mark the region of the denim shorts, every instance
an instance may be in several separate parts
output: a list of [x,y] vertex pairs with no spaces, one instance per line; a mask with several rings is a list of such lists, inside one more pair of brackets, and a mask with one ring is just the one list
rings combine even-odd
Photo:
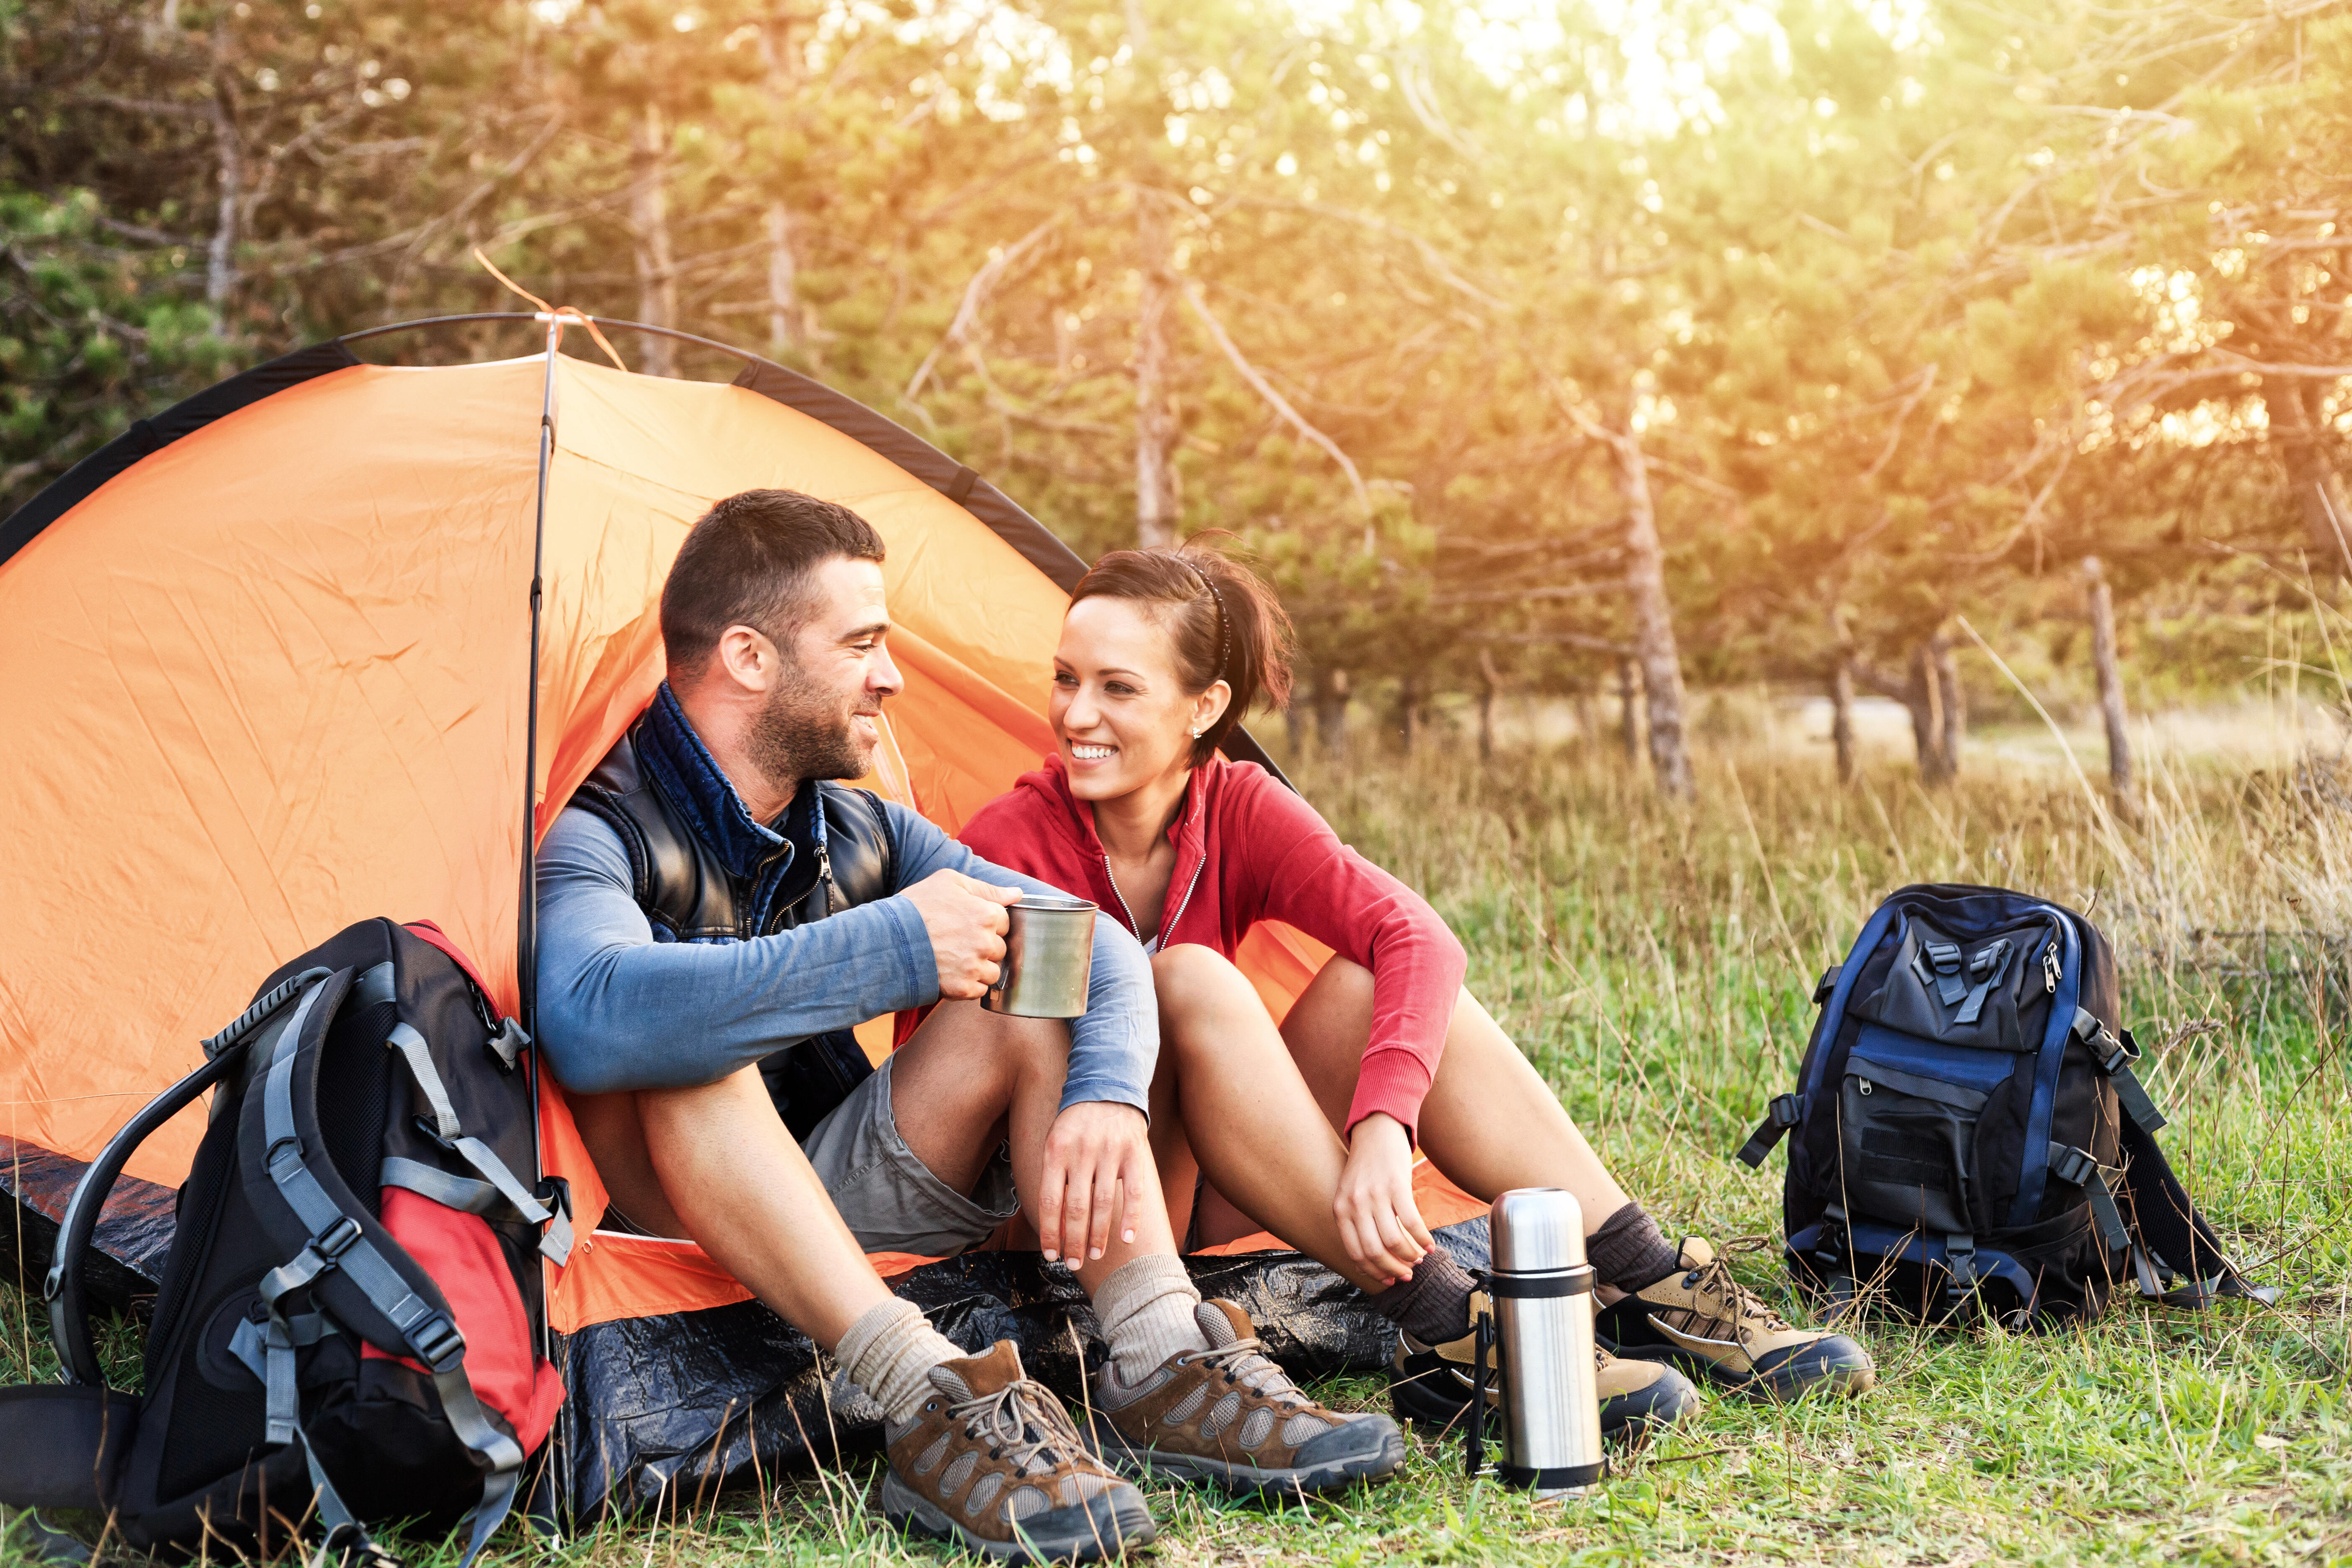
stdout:
[[888,1058],[819,1122],[802,1147],[845,1224],[864,1250],[939,1258],[952,1257],[979,1246],[1019,1209],[1009,1151],[1002,1143],[985,1165],[971,1196],[956,1191],[930,1171],[909,1149],[897,1128],[890,1089],[892,1060]]

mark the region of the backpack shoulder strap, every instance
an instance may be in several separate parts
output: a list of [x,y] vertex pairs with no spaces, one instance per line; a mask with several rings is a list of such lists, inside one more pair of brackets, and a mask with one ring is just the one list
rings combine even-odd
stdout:
[[2203,1307],[2224,1296],[2242,1297],[2271,1304],[2277,1299],[2277,1289],[2251,1285],[2226,1254],[2210,1223],[2198,1211],[2149,1131],[2128,1116],[2120,1125],[2120,1143],[2125,1163],[2125,1184],[2140,1247],[2168,1273],[2186,1275],[2188,1285],[2168,1291],[2145,1270],[2138,1282],[2141,1293],[2174,1305]]
[[[258,1291],[269,1315],[264,1381],[268,1401],[265,1441],[301,1444],[331,1539],[350,1534],[367,1545],[367,1536],[341,1504],[301,1428],[287,1297],[304,1290],[378,1350],[419,1363],[435,1386],[450,1428],[488,1468],[463,1568],[469,1566],[511,1504],[524,1457],[514,1438],[490,1422],[465,1369],[466,1342],[438,1286],[373,1215],[358,1203],[327,1153],[315,1121],[318,1065],[329,1027],[357,977],[343,969],[306,993],[265,1060],[257,1058],[238,1134],[246,1190],[267,1230],[285,1240],[302,1237],[292,1258],[263,1276]],[[396,1037],[385,1047],[409,1055]]]

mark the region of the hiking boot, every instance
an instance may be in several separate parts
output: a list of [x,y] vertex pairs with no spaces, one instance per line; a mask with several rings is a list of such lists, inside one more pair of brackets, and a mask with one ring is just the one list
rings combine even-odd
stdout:
[[[1475,1334],[1439,1345],[1425,1345],[1402,1331],[1391,1364],[1391,1401],[1398,1416],[1444,1433],[1457,1430],[1468,1413],[1474,1394]],[[1596,1346],[1596,1383],[1602,1437],[1637,1440],[1695,1410],[1700,1401],[1696,1388],[1676,1370],[1658,1363],[1620,1360]],[[1491,1360],[1487,1397],[1490,1432],[1500,1432],[1503,1375]],[[1471,1300],[1470,1321],[1493,1310],[1487,1294],[1475,1291]]]
[[1002,1340],[985,1355],[946,1362],[928,1373],[935,1391],[908,1423],[886,1427],[889,1466],[879,1494],[883,1513],[895,1527],[954,1543],[992,1560],[1034,1563],[1094,1562],[1152,1542],[1155,1531],[1145,1499],[1094,1458],[1052,1393],[1024,1376],[1014,1344]]
[[1196,1307],[1196,1320],[1210,1341],[1209,1350],[1178,1352],[1133,1386],[1120,1383],[1115,1361],[1102,1368],[1095,1381],[1089,1435],[1098,1454],[1129,1474],[1211,1482],[1232,1493],[1318,1493],[1390,1475],[1405,1462],[1406,1444],[1395,1423],[1381,1415],[1342,1415],[1314,1403],[1266,1356],[1245,1311],[1228,1300],[1212,1300]]
[[1595,1328],[1598,1339],[1622,1357],[1679,1363],[1722,1388],[1788,1400],[1819,1390],[1858,1394],[1874,1384],[1874,1367],[1866,1351],[1844,1335],[1796,1329],[1736,1280],[1706,1240],[1689,1237],[1681,1243],[1675,1272],[1599,1311]]

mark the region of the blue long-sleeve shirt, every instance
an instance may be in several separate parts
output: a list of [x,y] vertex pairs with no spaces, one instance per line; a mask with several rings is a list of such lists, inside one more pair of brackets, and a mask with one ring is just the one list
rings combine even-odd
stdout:
[[[633,896],[630,858],[615,830],[600,818],[575,807],[561,814],[542,842],[539,858],[538,1014],[541,1048],[559,1082],[587,1094],[714,1082],[797,1040],[939,999],[937,965],[920,914],[899,892],[945,868],[995,884],[1063,896],[1039,880],[986,863],[919,815],[885,802],[897,844],[897,884],[892,895],[781,932],[734,942],[661,942]],[[1096,921],[1087,1014],[1071,1022],[1071,1052],[1062,1104],[1107,1100],[1145,1110],[1158,1048],[1157,1014],[1147,956],[1117,921]]]

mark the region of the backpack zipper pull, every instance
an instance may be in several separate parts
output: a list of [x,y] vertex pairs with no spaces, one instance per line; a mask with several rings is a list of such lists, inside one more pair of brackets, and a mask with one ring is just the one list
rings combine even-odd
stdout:
[[2053,943],[2044,948],[2042,959],[2046,992],[2053,996],[2058,987],[2060,968]]

